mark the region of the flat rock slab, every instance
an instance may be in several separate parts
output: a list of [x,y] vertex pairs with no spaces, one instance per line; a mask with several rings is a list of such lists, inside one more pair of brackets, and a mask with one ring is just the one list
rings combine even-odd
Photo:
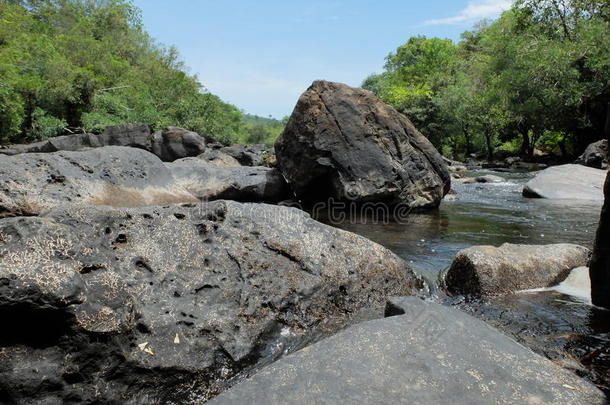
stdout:
[[52,153],[32,153],[9,156],[0,155],[0,216],[37,215],[54,207],[67,204],[102,205],[125,207],[156,205],[199,201],[194,196],[177,184],[170,171],[158,157],[144,150],[129,147],[109,146],[83,151],[63,151]]
[[540,198],[564,200],[584,200],[603,201],[604,198],[603,191],[604,182],[606,177],[607,171],[574,164],[563,165],[551,167],[540,172],[524,186],[523,195],[530,198]]
[[517,343],[484,323],[458,310],[410,297],[392,300],[392,310],[403,315],[368,322],[355,326],[286,357],[273,364],[208,403],[213,404],[360,404],[453,404],[457,405],[520,404],[575,404],[592,405],[605,403],[605,395],[594,386]]
[[587,265],[591,254],[590,250],[581,246],[570,244],[534,245],[503,244],[499,247],[487,246],[475,246],[458,252],[444,278],[445,289],[449,292],[455,294],[486,295],[493,295],[509,293],[527,289],[552,287],[566,279],[572,269]]

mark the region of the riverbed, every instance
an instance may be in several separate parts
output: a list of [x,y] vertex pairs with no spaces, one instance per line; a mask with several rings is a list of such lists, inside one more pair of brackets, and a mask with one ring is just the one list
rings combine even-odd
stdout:
[[415,271],[427,281],[431,291],[430,299],[455,306],[484,320],[534,350],[595,383],[610,395],[610,312],[592,307],[578,298],[551,291],[519,293],[499,298],[469,301],[461,297],[447,297],[437,289],[439,274],[449,266],[454,256],[459,250],[475,245],[500,245],[504,243],[536,244],[573,243],[592,248],[599,219],[601,206],[599,202],[577,201],[556,201],[523,198],[521,194],[523,186],[533,175],[529,173],[503,173],[476,169],[465,174],[469,177],[491,174],[502,177],[503,182],[466,184],[454,182],[453,189],[457,193],[432,212],[413,213],[399,221],[373,221],[369,218],[352,218],[333,225],[366,237],[390,249],[407,261]]

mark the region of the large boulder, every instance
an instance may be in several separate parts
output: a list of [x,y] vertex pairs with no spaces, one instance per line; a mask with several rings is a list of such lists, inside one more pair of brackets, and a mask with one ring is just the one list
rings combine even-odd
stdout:
[[607,171],[573,164],[564,165],[551,167],[540,172],[524,186],[523,195],[530,198],[541,198],[567,200],[580,200],[603,201],[603,186]]
[[504,244],[499,247],[487,246],[475,246],[458,252],[444,278],[445,289],[449,292],[455,294],[482,295],[493,295],[509,293],[527,289],[551,287],[566,279],[572,269],[583,266],[587,266],[591,253],[587,248],[573,244],[529,245]]
[[280,405],[317,403],[384,404],[565,404],[600,405],[605,403],[605,395],[593,385],[524,347],[482,322],[458,310],[410,297],[392,300],[391,309],[403,315],[363,323],[285,357],[212,400],[209,404],[259,404]]
[[90,205],[107,205],[121,207],[143,206],[198,201],[194,196],[177,184],[170,171],[158,157],[143,150],[127,147],[109,146],[83,151],[63,151],[54,153],[22,154],[11,156],[0,155],[0,216],[36,215],[55,207],[71,203]]
[[591,144],[587,147],[582,155],[578,159],[576,163],[595,168],[600,169],[608,169],[608,139],[604,139],[597,142]]
[[409,120],[366,90],[352,88],[347,85],[317,80],[300,98],[283,133],[275,144],[278,166],[299,198],[310,202],[325,201],[329,198],[358,202],[382,202],[390,204],[405,204],[413,208],[438,206],[442,198],[450,190],[450,176],[443,158],[427,139],[417,131]]
[[178,159],[197,156],[204,152],[206,147],[205,140],[197,133],[180,128],[170,126],[160,131],[155,132],[152,136],[152,152],[158,156],[164,161],[170,162]]
[[387,295],[410,294],[422,285],[402,260],[386,249],[362,237],[318,223],[300,210],[278,206],[221,202],[124,209],[105,207],[64,207],[38,217],[9,218],[0,221],[0,313],[4,324],[0,339],[0,400],[7,403],[28,404],[73,403],[199,403],[223,389],[225,382],[243,370],[262,364],[359,320],[383,315]]
[[593,304],[610,309],[610,173],[605,182],[604,191],[605,199],[598,228],[592,257],[590,265],[590,278],[592,287],[591,296]]
[[22,145],[14,145],[10,147],[0,149],[0,154],[11,155],[26,153],[45,153],[61,151],[77,151],[106,146],[123,146],[141,149],[154,153],[164,161],[171,161],[182,158],[196,156],[202,153],[206,146],[204,138],[197,134],[180,128],[169,127],[152,134],[148,125],[134,123],[107,127],[101,135],[88,134],[77,134],[54,137],[47,140],[35,143]]
[[290,190],[285,180],[279,171],[270,168],[241,166],[233,167],[220,167],[209,164],[198,158],[185,158],[166,164],[179,185],[201,200],[228,199],[249,202],[279,202],[290,197]]

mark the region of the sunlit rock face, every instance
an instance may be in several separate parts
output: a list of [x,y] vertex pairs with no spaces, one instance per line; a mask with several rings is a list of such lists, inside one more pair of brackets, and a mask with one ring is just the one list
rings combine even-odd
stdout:
[[429,141],[419,133],[410,121],[391,107],[383,103],[369,91],[353,88],[343,84],[317,80],[299,99],[285,130],[275,144],[278,166],[299,198],[310,202],[325,201],[330,197],[340,200],[347,200],[359,203],[367,202],[402,203],[414,208],[437,207],[450,188],[450,176],[442,157]]

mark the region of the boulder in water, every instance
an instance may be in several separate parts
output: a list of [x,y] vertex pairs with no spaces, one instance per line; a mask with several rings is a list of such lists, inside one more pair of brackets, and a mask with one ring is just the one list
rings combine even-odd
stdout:
[[590,276],[592,288],[591,292],[593,304],[602,307],[610,309],[610,174],[606,178],[604,189],[605,201],[602,210],[599,225],[597,231],[593,253],[590,265]]
[[605,403],[605,395],[593,385],[533,352],[482,322],[458,310],[409,297],[393,299],[388,308],[393,316],[360,324],[290,355],[267,367],[249,379],[235,386],[210,402],[215,405],[248,403],[255,404],[283,405],[315,403],[402,404],[564,404],[601,405]]
[[450,190],[450,176],[442,156],[426,138],[420,134],[409,120],[366,90],[352,88],[343,84],[317,80],[300,98],[283,133],[275,143],[278,166],[299,198],[309,202],[326,201],[330,198],[353,201],[357,203],[380,202],[391,204],[405,204],[414,208],[434,207],[439,205],[443,197]]
[[524,187],[523,192],[523,196],[531,198],[541,198],[563,200],[580,200],[603,201],[603,186],[607,171],[601,170],[574,164],[566,164],[568,165],[554,166],[537,173],[535,178],[529,181]]
[[583,266],[587,266],[591,253],[587,248],[573,244],[529,245],[504,244],[498,248],[491,246],[475,246],[458,252],[444,278],[444,284],[447,291],[454,294],[483,295],[493,295],[509,293],[527,289],[551,287],[566,279],[572,269]]
[[0,397],[3,402],[24,404],[87,403],[200,403],[224,389],[228,380],[243,370],[256,367],[359,320],[383,315],[387,295],[410,294],[422,285],[402,260],[386,249],[362,237],[318,223],[300,210],[285,207],[221,202],[124,209],[101,207],[67,206],[38,217],[7,218],[0,221],[0,315],[4,323],[0,339]]

